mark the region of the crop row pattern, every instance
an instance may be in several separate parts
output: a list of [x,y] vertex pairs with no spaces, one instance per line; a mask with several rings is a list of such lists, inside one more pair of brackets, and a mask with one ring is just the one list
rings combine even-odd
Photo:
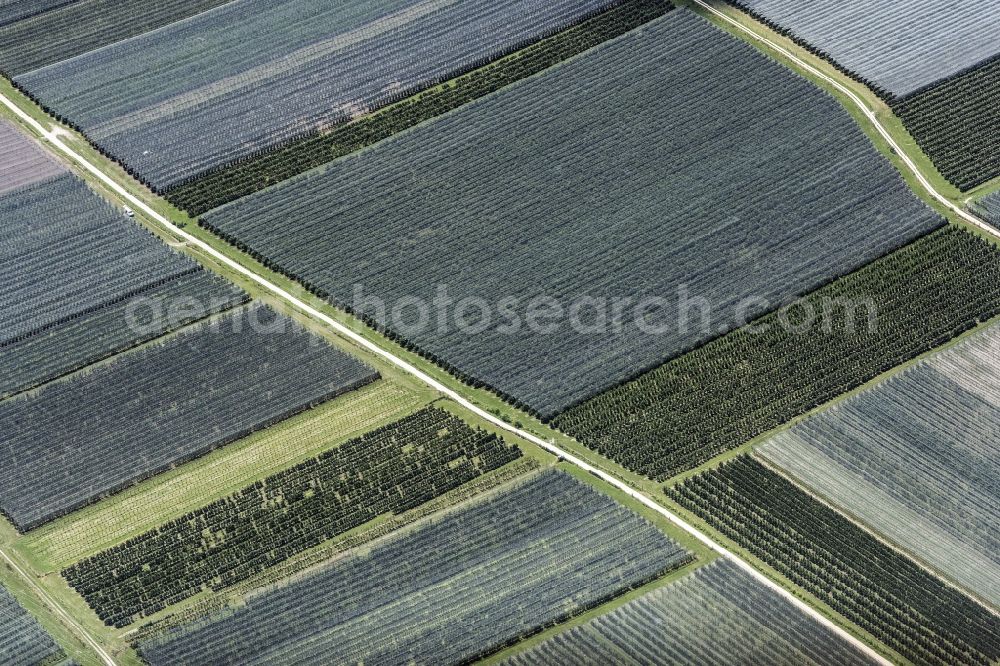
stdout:
[[364,551],[353,553],[290,583],[247,596],[246,604],[141,643],[140,652],[152,665],[189,662],[258,664],[391,663],[468,663],[658,577],[690,561],[691,555],[647,521],[562,471],[548,470],[429,521],[413,531],[396,534]]
[[372,114],[297,138],[287,143],[209,170],[167,188],[163,196],[192,215],[198,215],[378,142],[430,118],[437,116],[541,71],[603,42],[623,34],[669,11],[673,7],[667,0],[625,0],[621,4],[583,22],[488,66],[475,70],[440,87],[431,89]]
[[965,192],[1000,175],[1000,63],[1000,55],[976,68],[942,82],[893,104],[893,110],[944,177]]
[[26,73],[141,34],[224,4],[230,0],[162,0],[152,3],[147,0],[76,0],[63,3],[51,10],[33,14],[5,24],[0,18],[0,71],[10,76]]
[[289,319],[262,306],[251,306],[184,330],[161,342],[118,356],[106,364],[28,393],[0,402],[0,507],[22,531],[31,529],[160,472],[375,380],[377,372],[304,330]]
[[236,0],[215,9],[138,36],[14,77],[15,82],[53,113],[77,127],[105,151],[121,160],[134,175],[159,190],[216,166],[375,110],[494,60],[615,5],[619,0],[402,0],[343,0],[337,3],[319,0]]
[[923,569],[746,454],[667,490],[670,497],[712,524],[718,530],[888,646],[916,664],[991,664],[1000,658],[1000,618]]
[[63,573],[106,623],[121,627],[202,590],[205,585],[218,590],[250,577],[302,551],[387,513],[400,514],[520,457],[520,451],[491,434],[471,428],[440,408],[428,408],[340,446],[77,564]]
[[849,643],[761,583],[729,559],[721,558],[684,577],[577,627],[559,634],[531,649],[513,656],[503,666],[575,666],[579,664],[654,664],[666,666],[690,664],[810,664],[816,666],[859,666],[871,662]]
[[[920,202],[833,98],[690,11],[678,9],[546,71],[359,152],[208,213],[202,222],[241,248],[476,385],[487,387],[545,418],[678,355],[739,324],[882,255],[942,224],[938,216]],[[436,304],[444,290],[454,305],[428,324],[408,302]],[[709,303],[708,322],[696,312],[685,324],[684,299]],[[615,303],[625,303],[623,315],[614,316]],[[565,316],[551,316],[553,300]]]
[[563,413],[553,421],[557,427],[632,470],[660,481],[684,472],[870,380],[885,371],[938,346],[1000,313],[1000,251],[987,241],[955,227],[945,227],[805,297],[783,312],[772,314],[720,338]]
[[0,663],[11,666],[36,666],[40,664],[58,664],[65,655],[63,651],[32,616],[22,607],[6,588],[0,585]]

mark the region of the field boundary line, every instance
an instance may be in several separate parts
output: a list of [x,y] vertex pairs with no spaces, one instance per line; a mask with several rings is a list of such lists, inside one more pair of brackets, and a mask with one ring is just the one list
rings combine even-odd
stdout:
[[1000,230],[993,227],[977,216],[965,210],[937,191],[909,155],[905,152],[892,135],[882,124],[873,110],[854,92],[835,78],[823,72],[767,37],[758,33],[727,15],[709,4],[704,0],[690,0],[696,5],[791,61],[799,67],[832,86],[851,100],[862,112],[869,121],[916,178],[929,195],[965,221],[996,238],[1000,238]]
[[840,516],[888,548],[894,551],[947,586],[958,592],[994,615],[1000,618],[1000,610],[984,599],[980,598],[975,591],[954,580],[950,575],[936,569],[918,555],[895,543],[855,516],[848,508],[839,506],[818,492],[809,487],[805,481],[787,471],[761,453],[752,448],[746,454],[776,475],[786,480],[801,492]]
[[38,597],[79,635],[89,647],[93,649],[107,666],[117,666],[117,662],[96,642],[87,630],[80,625],[32,579],[30,575],[21,568],[7,553],[0,549],[0,554],[9,566],[26,581]]
[[[865,115],[930,195],[966,221],[995,237],[1000,238],[1000,230],[993,227],[977,216],[957,206],[933,187],[916,164],[894,139],[889,131],[882,125],[874,111],[868,107],[860,97],[839,81],[816,68],[765,36],[761,35],[710,5],[704,0],[692,0],[695,4],[790,60],[813,75],[830,84],[850,99]],[[845,518],[887,546],[905,556],[926,571],[947,584],[995,615],[1000,616],[999,610],[945,575],[937,571],[900,547],[878,534],[871,528],[855,519],[806,488],[786,473],[762,459],[751,450],[751,455],[807,494]]]
[[63,142],[56,131],[49,131],[5,95],[0,93],[0,101],[38,134],[125,200],[170,232],[256,284],[370,352],[414,377],[496,427],[522,438],[596,476],[656,512],[712,550],[731,560],[767,587],[775,591],[809,616],[851,644],[875,662],[887,666],[892,663],[875,650],[729,550],[664,506],[615,476],[596,467],[551,442],[507,422],[475,404],[430,375],[335,320],[224,254],[206,242],[179,228]]

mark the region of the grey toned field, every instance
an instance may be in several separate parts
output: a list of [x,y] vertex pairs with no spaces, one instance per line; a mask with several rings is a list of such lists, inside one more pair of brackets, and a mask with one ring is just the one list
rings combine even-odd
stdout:
[[828,54],[844,68],[874,82],[894,95],[905,95],[965,70],[1000,53],[1000,3],[975,0],[881,0],[877,2],[824,0],[805,2],[798,0],[738,0],[741,4],[791,32],[795,36]]
[[549,639],[505,661],[503,666],[600,666],[614,663],[620,666],[710,664],[737,666],[747,664],[788,664],[842,666],[872,663],[852,646],[728,560],[720,559],[666,586],[651,592],[611,612]]
[[[471,428],[455,416],[438,408],[429,408],[333,448],[314,458],[276,474],[64,570],[63,575],[108,625],[123,626],[209,588],[219,590],[240,583],[308,549],[387,514],[400,515],[520,458],[520,451],[491,434]],[[203,539],[203,534],[215,535],[209,543]]]
[[147,0],[64,0],[57,8],[4,25],[0,19],[0,69],[12,76],[28,72],[161,27],[225,3],[230,0],[162,0],[152,3]]
[[[0,269],[6,278],[0,286],[0,397],[30,388],[244,301],[246,297],[238,288],[203,270],[192,260],[168,248],[157,237],[124,216],[18,134],[5,143],[13,152],[0,154],[0,191],[5,181],[21,185],[0,194]],[[130,326],[128,314],[134,304],[162,304],[161,316],[138,327]],[[197,306],[197,311],[174,312],[180,301]]]
[[75,177],[67,174],[0,196],[0,244],[0,265],[6,278],[0,286],[0,345],[121,297],[189,271],[197,265],[166,247],[157,237],[127,219]]
[[47,105],[82,128],[88,136],[158,187],[165,187],[213,167],[402,98],[562,28],[612,4],[612,0],[394,0],[331,2],[320,0],[238,0],[188,19],[54,65],[19,75],[14,79]]
[[[124,299],[100,305],[85,313],[75,314],[23,337],[0,345],[0,397],[30,389],[154,339],[208,316],[246,302],[250,298],[239,289],[218,276],[196,267],[169,280],[150,287]],[[177,306],[195,306],[185,311]],[[136,321],[140,326],[131,325],[130,320]]]
[[988,195],[976,202],[975,207],[976,211],[983,215],[987,221],[995,226],[1000,227],[1000,191]]
[[[0,507],[21,530],[30,529],[148,477],[374,380],[378,373],[265,308],[253,307],[222,316],[218,321],[202,323],[157,344],[115,357],[110,363],[0,403]],[[268,327],[255,325],[255,321],[268,322]]]
[[35,666],[39,664],[58,664],[63,651],[30,614],[22,608],[8,590],[0,585],[0,663],[10,666]]
[[140,644],[142,655],[153,665],[178,663],[305,664],[350,663],[395,664],[428,663],[466,663],[572,613],[580,611],[685,563],[690,555],[646,521],[563,472],[547,471],[489,498],[438,519],[409,534],[395,536],[364,553],[351,555],[303,578],[247,599],[246,605]]
[[[682,9],[567,63],[362,152],[206,214],[204,221],[268,258],[286,272],[327,293],[335,303],[352,307],[355,283],[392,307],[413,296],[432,304],[439,285],[447,285],[453,300],[476,296],[496,306],[506,299],[554,298],[566,307],[579,300],[658,297],[669,301],[652,319],[666,330],[649,335],[627,320],[623,329],[573,330],[565,320],[550,333],[528,327],[506,332],[498,316],[474,335],[454,325],[429,327],[404,336],[432,356],[542,414],[550,415],[737,326],[744,314],[752,318],[896,248],[938,225],[938,217],[917,199],[834,99],[755,50]],[[685,326],[679,304],[682,291],[713,306],[710,326],[702,328],[697,309]]]
[[5,121],[0,120],[0,195],[65,173],[65,169],[54,159],[34,144],[16,128]]
[[71,4],[75,0],[0,0],[0,25],[4,25],[16,21],[59,7],[63,5]]
[[758,450],[766,459],[924,561],[987,600],[1000,605],[1000,459],[996,454],[1000,434],[1000,327],[994,327],[775,437]]

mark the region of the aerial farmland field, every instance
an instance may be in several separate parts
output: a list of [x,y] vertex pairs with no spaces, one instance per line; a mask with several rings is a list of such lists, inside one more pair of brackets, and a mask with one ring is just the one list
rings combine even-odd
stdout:
[[804,3],[793,0],[727,0],[764,18],[811,45],[846,69],[871,82],[875,88],[895,97],[904,97],[932,84],[973,67],[998,54],[1000,6],[969,0],[917,0],[913,2],[894,0],[873,3],[837,2],[832,0]]
[[[266,0],[237,0],[165,27],[41,68],[18,73],[13,79],[60,116],[68,119],[152,186],[164,188],[216,166],[253,154],[315,129],[341,122],[405,97],[569,25],[612,4],[610,0],[520,0],[457,2],[445,0],[390,0],[336,3],[306,0],[277,3]],[[491,29],[502,23],[504,31]]]
[[[352,156],[204,215],[205,224],[341,305],[393,331],[417,328],[407,319],[386,324],[357,290],[391,304],[414,298],[429,303],[444,285],[452,298],[518,299],[519,307],[541,293],[570,308],[570,297],[642,299],[684,290],[717,303],[712,327],[649,335],[632,325],[616,336],[562,328],[558,335],[536,334],[528,325],[513,333],[504,330],[505,320],[472,318],[476,334],[433,326],[398,335],[450,368],[547,417],[735,326],[737,303],[752,293],[759,298],[743,315],[762,315],[761,300],[777,305],[879,256],[940,225],[937,215],[917,200],[831,97],[694,15],[678,10],[544,73]],[[654,320],[676,322],[676,302]],[[684,112],[692,107],[704,110],[695,120]],[[791,173],[797,187],[778,186]],[[724,72],[709,86],[704,81],[715,71]],[[561,108],[558,116],[546,113],[551,102]]]
[[[65,575],[107,622],[124,625],[140,614],[149,614],[200,591],[205,584],[221,589],[250,577],[298,553],[370,521],[388,511],[399,514],[517,459],[521,454],[489,433],[474,431],[458,419],[437,408],[429,408],[390,425],[371,432],[251,486],[70,568]],[[215,536],[206,542],[201,538],[206,529]],[[149,564],[158,563],[155,573]]]
[[[0,19],[0,70],[11,76],[35,70],[170,24],[223,4],[230,0],[172,0],[153,4],[139,0],[55,0],[53,8],[46,10],[42,3],[21,2],[13,3],[25,6],[35,5],[34,11],[12,12],[8,10],[5,17]],[[114,21],[106,20],[112,11],[115,17]],[[38,34],[44,34],[47,38],[39,41]]]
[[640,664],[654,661],[658,664],[714,663],[719,664],[781,663],[844,665],[869,663],[867,659],[820,624],[798,612],[789,602],[763,586],[733,563],[723,560],[711,564],[585,624],[556,636],[503,662],[505,666],[604,664]]
[[0,585],[0,659],[5,663],[14,666],[30,666],[34,664],[43,664],[62,665],[70,663],[63,651],[38,623],[18,602],[7,589]]
[[892,645],[902,656],[916,663],[993,663],[1000,657],[1000,617],[935,577],[752,458],[744,455],[668,489],[668,494],[686,508],[711,523],[754,554],[814,594],[829,601],[832,607]]
[[1000,121],[997,117],[996,100],[1000,93],[1000,44],[996,44],[993,57],[978,67],[940,82],[918,93],[895,102],[893,108],[908,130],[945,177],[964,192],[1000,177]]
[[1000,176],[1000,118],[995,109],[1000,89],[1000,6],[990,2],[934,0],[866,2],[838,2],[833,0],[805,3],[792,0],[725,0],[761,18],[781,33],[789,35],[870,87],[886,100],[944,177],[964,192]]
[[982,213],[986,221],[994,225],[1000,226],[1000,192],[994,192],[975,203],[974,209]]
[[42,13],[66,4],[67,0],[33,0],[29,1],[11,0],[3,0],[0,3],[0,25],[5,25],[38,14]]
[[1000,429],[1000,367],[1000,331],[995,327],[974,336],[867,391],[774,437],[758,449],[761,455],[775,465],[947,575],[995,604],[1000,603],[1000,499],[995,481],[1000,475],[1000,461],[988,443]]
[[351,121],[306,134],[272,150],[219,166],[167,188],[163,194],[173,204],[193,215],[198,215],[343,156],[374,144],[404,130],[540,72],[612,38],[622,35],[672,10],[669,0],[619,0],[605,11],[478,69],[371,114],[361,116]]
[[[0,264],[8,278],[0,289],[0,350],[0,396],[18,393],[155,338],[188,323],[243,302],[247,298],[240,290],[200,268],[196,263],[166,247],[150,233],[126,218],[7,122],[0,120],[0,221],[3,225]],[[143,298],[151,308],[186,298],[195,300],[201,307],[187,313],[152,319],[141,327],[121,326],[129,298]]]
[[148,532],[165,523],[197,510],[216,499],[241,490],[281,471],[315,457],[336,445],[398,420],[425,404],[425,398],[394,382],[382,380],[348,393],[287,420],[125,490],[106,501],[88,507],[40,527],[26,535],[26,545],[47,571],[60,571],[76,562]]
[[[494,497],[373,547],[370,552],[346,558],[287,585],[256,595],[244,608],[225,612],[206,622],[168,632],[141,645],[142,654],[151,664],[236,659],[243,663],[327,663],[330,659],[345,663],[427,663],[442,659],[454,663],[490,653],[545,623],[582,611],[622,587],[636,586],[683,564],[690,554],[643,521],[563,472],[544,472]],[[628,550],[618,547],[626,537],[631,544]]]
[[1000,253],[995,246],[965,231],[949,227],[933,233],[813,293],[794,304],[795,310],[821,312],[827,303],[860,303],[858,310],[838,307],[824,323],[802,330],[781,326],[780,313],[767,315],[746,328],[739,329],[560,414],[553,421],[553,425],[632,470],[660,481],[692,469],[878,376],[882,372],[930,350],[980,322],[1000,314]]
[[[0,508],[21,530],[29,530],[142,479],[271,425],[303,410],[378,379],[377,372],[320,341],[290,321],[255,305],[248,308],[196,326],[66,380],[0,403],[3,438]],[[272,328],[266,333],[250,325],[250,319],[268,318]],[[83,424],[75,417],[82,412],[89,416]],[[155,409],[150,410],[150,395],[156,395]],[[258,391],[257,383],[269,386],[269,391]]]
[[5,122],[0,122],[0,174],[0,195],[64,174],[64,169],[54,158],[35,146],[20,132],[13,126]]
[[994,2],[721,0],[0,0],[0,524],[0,663],[20,666],[383,665],[982,665],[1000,664],[1000,193],[1000,30]]

